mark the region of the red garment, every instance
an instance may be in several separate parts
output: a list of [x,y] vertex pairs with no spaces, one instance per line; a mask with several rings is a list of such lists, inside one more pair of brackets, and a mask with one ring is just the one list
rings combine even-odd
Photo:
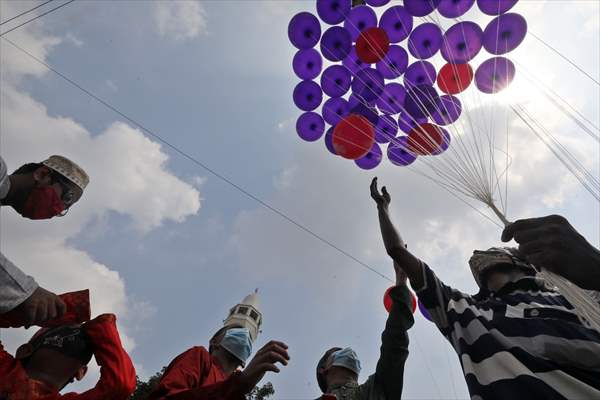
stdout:
[[127,400],[135,389],[136,379],[135,370],[128,355],[122,346],[116,324],[116,317],[112,314],[104,314],[86,323],[83,327],[93,343],[95,359],[100,367],[100,379],[94,388],[80,394],[74,393],[60,394],[57,389],[29,377],[19,361],[14,358],[0,346],[0,399],[16,400]]
[[227,376],[215,359],[204,347],[193,347],[180,355],[171,362],[157,387],[150,396],[148,400],[245,400],[245,395],[239,372]]

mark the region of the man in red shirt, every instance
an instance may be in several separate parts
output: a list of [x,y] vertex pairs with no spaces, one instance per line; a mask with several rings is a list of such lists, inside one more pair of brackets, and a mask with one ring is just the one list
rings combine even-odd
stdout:
[[[53,328],[43,328],[34,335],[29,342],[19,347],[14,358],[0,346],[0,400],[127,400],[135,389],[136,377],[135,370],[128,355],[122,346],[116,324],[116,317],[112,314],[104,314],[82,325],[60,326]],[[63,395],[59,393],[66,385],[76,380],[81,380],[87,371],[87,365],[93,354],[100,368],[101,376],[95,387],[81,394],[69,393]]]
[[267,371],[279,372],[276,362],[286,365],[289,359],[286,346],[283,342],[272,341],[266,344],[255,356],[243,371],[237,370],[245,365],[245,361],[251,353],[252,343],[248,330],[237,325],[229,325],[218,330],[209,341],[209,349],[199,346],[193,347],[176,357],[169,365],[158,386],[148,398],[152,400],[245,400],[245,395],[250,392],[261,379]]

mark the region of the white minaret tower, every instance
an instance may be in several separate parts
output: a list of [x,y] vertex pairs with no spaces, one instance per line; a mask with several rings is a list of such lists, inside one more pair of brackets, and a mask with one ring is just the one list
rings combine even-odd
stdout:
[[248,295],[238,304],[231,308],[229,315],[224,321],[224,326],[235,324],[236,325],[241,325],[249,330],[253,343],[260,332],[260,328],[262,324],[262,315],[259,309],[260,303],[258,295],[258,288],[255,292]]

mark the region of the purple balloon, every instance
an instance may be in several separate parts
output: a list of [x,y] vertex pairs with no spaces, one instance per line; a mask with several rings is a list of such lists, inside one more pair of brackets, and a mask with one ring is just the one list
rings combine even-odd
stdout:
[[406,70],[404,76],[404,83],[407,88],[411,88],[420,85],[427,85],[431,86],[435,83],[437,74],[436,73],[435,68],[430,62],[424,61],[416,61],[409,66]]
[[499,15],[504,13],[511,9],[519,0],[477,0],[478,7],[484,14],[491,15]]
[[295,55],[293,59],[293,69],[298,77],[304,80],[310,80],[316,78],[321,73],[322,65],[322,58],[320,54],[316,49],[309,49],[299,50]]
[[351,83],[352,76],[349,70],[343,66],[339,65],[332,65],[326,69],[321,76],[321,86],[324,93],[331,97],[341,97],[349,90]]
[[388,114],[395,115],[402,111],[406,95],[406,90],[401,84],[394,82],[385,85],[384,89],[382,93],[377,100],[376,104],[383,114]]
[[344,20],[346,16],[350,11],[351,7],[351,0],[317,0],[316,5],[317,13],[322,20],[330,25],[334,25],[338,24]]
[[336,125],[344,117],[349,113],[350,108],[348,103],[344,98],[339,97],[328,99],[324,104],[322,110],[323,119],[330,125]]
[[376,167],[380,164],[383,157],[382,155],[382,151],[380,147],[377,143],[373,143],[372,147],[366,155],[359,159],[355,160],[356,165],[360,167],[361,169],[368,170],[372,169]]
[[322,93],[321,89],[318,84],[313,81],[309,80],[304,80],[298,84],[295,88],[293,92],[293,100],[296,106],[300,109],[304,111],[311,111],[317,108],[321,104],[322,98]]
[[385,30],[388,36],[390,43],[396,43],[400,42],[408,37],[413,27],[413,18],[403,6],[394,6],[387,9],[380,18],[379,27]]
[[424,318],[431,322],[433,322],[433,321],[430,314],[426,308],[420,300],[419,299],[417,303],[420,311]]
[[450,95],[443,95],[436,106],[436,110],[432,116],[432,118],[436,124],[441,125],[448,125],[455,122],[459,117],[462,110],[462,106],[460,101],[457,97]]
[[377,26],[377,17],[374,10],[367,6],[362,5],[352,8],[350,11],[344,22],[344,28],[350,32],[353,43],[356,41],[362,31],[369,28]]
[[441,127],[437,127],[441,130],[443,140],[439,148],[430,154],[433,155],[438,155],[444,153],[449,147],[451,139],[450,135],[447,130]]
[[324,139],[326,147],[331,154],[337,155],[337,154],[333,145],[333,135],[334,127],[330,127],[327,131]]
[[423,23],[415,28],[410,35],[408,43],[408,48],[412,56],[419,59],[427,59],[435,55],[439,50],[442,44],[442,32],[439,26],[433,23]]
[[351,109],[355,107],[356,105],[361,104],[368,107],[372,107],[375,106],[376,100],[368,101],[353,93],[353,94],[350,95],[348,99],[349,105]]
[[384,79],[381,73],[375,69],[371,68],[366,68],[359,71],[355,76],[352,82],[352,90],[355,94],[368,101],[376,100],[380,96],[384,89]]
[[323,118],[318,114],[314,112],[305,112],[297,119],[296,130],[300,138],[306,141],[311,142],[318,140],[324,134],[325,124]]
[[382,6],[388,3],[389,3],[390,0],[366,0],[366,3],[371,6],[376,7]]
[[353,74],[355,74],[362,69],[369,67],[371,65],[365,63],[359,59],[356,53],[356,47],[352,46],[351,50],[347,57],[341,63]]
[[405,70],[408,64],[408,54],[404,48],[396,45],[391,45],[388,52],[384,58],[376,64],[376,69],[383,75],[385,79],[394,79],[400,77]]
[[318,42],[321,36],[321,29],[319,21],[316,16],[308,12],[302,12],[295,15],[290,21],[288,28],[288,36],[291,43],[298,49],[308,49],[314,47]]
[[441,0],[404,0],[404,7],[406,8],[407,12],[416,17],[422,17],[429,14],[436,9],[439,4]]
[[521,15],[514,13],[507,13],[494,18],[487,26],[484,31],[483,38],[483,45],[487,52],[495,55],[499,55],[507,53],[513,50],[521,44],[527,32],[527,22]]
[[429,117],[435,112],[437,104],[439,100],[439,96],[437,93],[436,89],[428,85],[419,85],[408,90],[404,105],[405,111],[416,119]]
[[441,50],[442,57],[448,62],[456,64],[462,64],[466,63],[472,59],[478,54],[482,47],[482,41],[483,33],[481,29],[475,22],[465,21],[456,24],[449,28],[444,35]]
[[477,87],[481,92],[490,94],[499,92],[508,86],[514,78],[516,70],[514,64],[509,59],[502,57],[494,57],[483,62],[477,69],[475,73],[475,82]]
[[398,131],[398,125],[394,118],[388,115],[382,115],[379,119],[375,128],[375,141],[379,143],[387,143],[391,141],[396,135]]
[[405,133],[409,133],[417,126],[426,122],[427,122],[427,118],[415,118],[408,113],[402,112],[398,119],[398,125],[400,130]]
[[447,18],[455,18],[459,17],[463,15],[472,7],[476,0],[442,0],[438,6],[437,11],[443,16]]
[[347,57],[352,47],[352,42],[350,34],[347,30],[339,26],[333,26],[326,30],[323,34],[320,45],[323,56],[330,61],[340,61]]
[[399,166],[406,166],[411,164],[415,161],[417,157],[411,153],[407,151],[406,143],[408,138],[407,136],[401,136],[389,144],[387,150],[387,154],[388,158],[392,164]]
[[358,104],[350,109],[350,114],[355,114],[364,116],[370,122],[374,125],[378,125],[377,124],[379,120],[379,116],[376,110],[370,107],[366,106],[362,104]]

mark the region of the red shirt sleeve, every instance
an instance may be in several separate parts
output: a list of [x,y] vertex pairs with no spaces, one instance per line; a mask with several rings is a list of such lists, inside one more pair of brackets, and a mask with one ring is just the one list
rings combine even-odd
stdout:
[[225,380],[214,384],[184,391],[168,397],[168,400],[246,400],[245,392],[242,388],[243,386],[240,380],[240,373],[236,372]]
[[149,400],[160,400],[168,398],[173,395],[201,385],[202,377],[207,373],[202,370],[208,367],[206,357],[208,354],[202,347],[193,347],[178,356],[170,363],[156,388],[149,397]]
[[214,383],[214,376],[209,376],[212,366],[210,353],[204,347],[193,347],[180,355],[171,362],[164,374],[158,386],[150,396],[149,400],[245,400],[245,394],[240,390],[239,373],[234,373],[226,379]]
[[84,329],[90,338],[94,346],[94,356],[100,368],[100,379],[94,388],[81,394],[69,393],[59,397],[64,400],[126,400],[134,392],[136,385],[136,373],[130,357],[123,348],[116,325],[116,317],[112,314],[103,314],[84,325]]

